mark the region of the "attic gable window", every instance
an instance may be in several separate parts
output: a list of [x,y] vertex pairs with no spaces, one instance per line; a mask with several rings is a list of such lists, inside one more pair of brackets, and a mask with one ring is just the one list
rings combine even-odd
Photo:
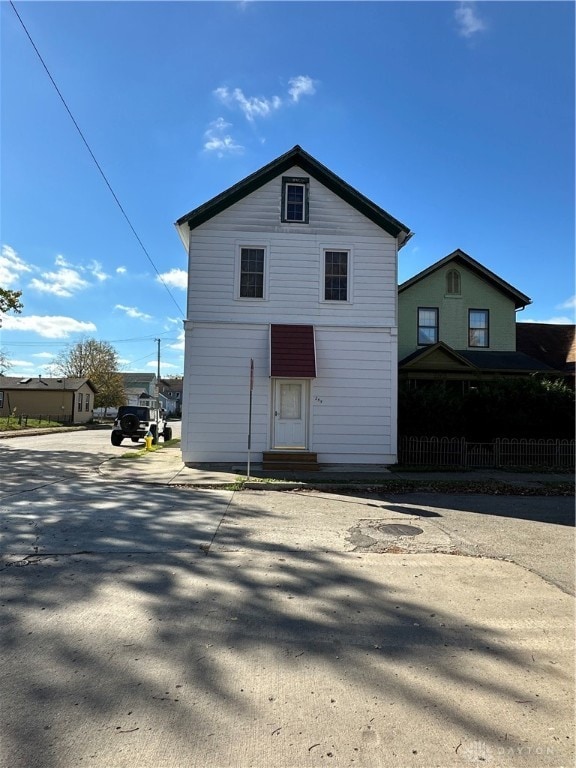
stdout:
[[282,177],[282,214],[281,218],[282,222],[303,223],[308,223],[308,203],[309,179],[305,177]]
[[452,269],[447,272],[446,279],[446,293],[449,295],[461,295],[461,281],[460,274],[456,269]]

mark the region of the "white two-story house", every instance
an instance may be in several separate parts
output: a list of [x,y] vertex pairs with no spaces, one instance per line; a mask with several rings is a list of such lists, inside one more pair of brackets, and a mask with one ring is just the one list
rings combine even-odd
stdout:
[[183,396],[182,451],[184,463],[246,463],[250,422],[252,460],[273,467],[277,458],[323,464],[388,464],[396,462],[397,380],[397,252],[411,235],[410,230],[297,146],[175,222],[188,254],[189,267]]

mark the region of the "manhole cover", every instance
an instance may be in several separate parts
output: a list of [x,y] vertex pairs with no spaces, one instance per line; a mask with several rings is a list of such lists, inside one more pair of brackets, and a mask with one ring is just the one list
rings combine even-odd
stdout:
[[415,536],[423,533],[423,529],[418,527],[404,524],[397,524],[391,523],[377,526],[378,531],[388,536]]

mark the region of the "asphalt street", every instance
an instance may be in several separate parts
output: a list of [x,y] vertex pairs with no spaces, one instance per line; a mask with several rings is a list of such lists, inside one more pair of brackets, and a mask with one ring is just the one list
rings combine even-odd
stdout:
[[408,494],[389,497],[361,491],[345,495],[314,491],[211,490],[138,481],[145,470],[117,462],[118,450],[84,435],[0,441],[0,595],[2,611],[2,765],[32,768],[133,768],[354,766],[571,766],[574,762],[574,573],[573,504],[572,499]]

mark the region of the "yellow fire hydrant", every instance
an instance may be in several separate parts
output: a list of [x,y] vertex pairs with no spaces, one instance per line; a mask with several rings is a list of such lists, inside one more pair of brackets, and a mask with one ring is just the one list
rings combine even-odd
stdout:
[[146,451],[150,451],[152,447],[153,437],[150,431],[149,430],[145,437]]

